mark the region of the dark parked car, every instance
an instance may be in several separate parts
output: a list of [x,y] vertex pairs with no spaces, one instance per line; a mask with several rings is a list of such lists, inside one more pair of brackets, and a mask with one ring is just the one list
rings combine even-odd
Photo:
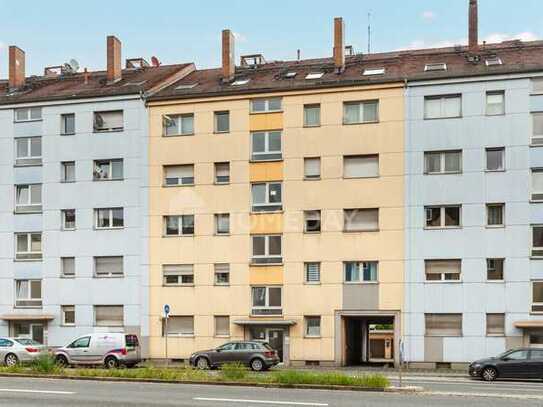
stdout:
[[516,348],[508,351],[496,357],[478,360],[470,364],[469,369],[470,376],[475,377],[479,377],[486,381],[492,381],[498,378],[514,378],[537,379],[543,379],[543,349],[533,348]]
[[218,367],[226,363],[240,362],[248,366],[255,371],[262,371],[279,364],[279,358],[277,353],[268,343],[256,341],[236,341],[227,343],[215,349],[201,351],[193,353],[190,357],[189,363],[193,366],[203,369]]

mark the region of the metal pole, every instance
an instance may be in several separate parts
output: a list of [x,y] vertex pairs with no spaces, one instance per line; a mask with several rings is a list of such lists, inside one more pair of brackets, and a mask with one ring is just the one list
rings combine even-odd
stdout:
[[168,349],[168,316],[166,316],[165,319],[165,350],[166,364],[166,368],[170,367],[169,366]]

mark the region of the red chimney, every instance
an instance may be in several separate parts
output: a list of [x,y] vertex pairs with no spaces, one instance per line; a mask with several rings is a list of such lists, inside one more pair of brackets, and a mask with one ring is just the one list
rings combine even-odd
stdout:
[[18,88],[24,86],[25,82],[25,52],[21,49],[16,46],[9,46],[9,88]]
[[114,82],[120,80],[122,75],[121,47],[121,41],[116,37],[111,35],[107,37],[107,78],[108,82]]
[[333,54],[334,64],[337,72],[339,73],[343,71],[345,67],[345,54],[344,31],[344,23],[342,17],[335,17],[334,20],[334,41]]
[[229,81],[233,79],[235,74],[235,48],[234,35],[230,30],[226,29],[222,31],[222,65],[223,81]]
[[469,3],[469,50],[474,52],[478,50],[478,9],[477,0],[470,0]]

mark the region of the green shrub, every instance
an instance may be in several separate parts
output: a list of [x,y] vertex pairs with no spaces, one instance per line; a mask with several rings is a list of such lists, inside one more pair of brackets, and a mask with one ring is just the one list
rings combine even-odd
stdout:
[[32,372],[44,374],[57,374],[61,372],[62,368],[58,366],[53,356],[48,354],[42,354],[32,361],[30,365],[30,368]]
[[316,372],[289,370],[272,371],[273,382],[281,384],[293,385],[298,384],[331,385],[354,386],[368,388],[384,388],[389,386],[390,382],[385,376],[377,374],[373,374],[357,376],[351,376],[336,372]]
[[248,375],[248,370],[246,366],[241,363],[238,362],[234,363],[227,363],[221,366],[220,375],[222,379],[229,381],[241,381],[246,379]]

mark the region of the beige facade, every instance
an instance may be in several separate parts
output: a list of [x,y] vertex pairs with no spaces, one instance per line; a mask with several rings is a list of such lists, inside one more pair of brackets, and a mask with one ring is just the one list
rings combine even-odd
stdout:
[[[157,359],[165,357],[165,339],[163,335],[162,308],[167,302],[171,307],[171,316],[194,316],[194,334],[168,336],[169,358],[186,359],[194,351],[222,344],[228,340],[250,338],[254,323],[257,328],[271,320],[269,327],[283,329],[284,360],[293,364],[316,360],[322,363],[345,363],[345,344],[336,342],[345,340],[344,327],[338,325],[338,312],[349,311],[349,316],[372,314],[400,315],[403,302],[404,201],[404,96],[403,83],[388,85],[344,88],[200,99],[189,99],[150,103],[150,140],[149,144],[150,208],[150,356]],[[271,213],[251,213],[251,182],[282,181],[282,210]],[[281,130],[282,161],[251,162],[251,131]],[[251,235],[278,234],[282,236],[282,262],[271,265],[251,264]],[[251,290],[255,286],[282,286],[281,316],[253,316]],[[344,179],[343,156],[379,154],[379,177]],[[379,100],[379,122],[349,125],[343,124],[344,102]],[[367,232],[344,232],[344,209],[379,209],[379,230]],[[345,283],[344,266],[345,261],[378,261],[378,282]],[[194,135],[163,137],[163,115],[194,114]],[[194,234],[186,236],[164,237],[164,215],[194,215]],[[164,186],[164,166],[194,164],[194,186]],[[193,265],[194,283],[186,286],[164,286],[163,265]],[[250,113],[251,98],[282,97],[282,111],[270,113]],[[321,210],[321,233],[304,233],[304,210]],[[304,180],[304,157],[321,157],[321,176],[319,180]],[[320,104],[320,127],[304,127],[304,107],[308,104]],[[224,186],[214,184],[214,163],[230,162],[230,182]],[[216,285],[214,278],[214,264],[230,264],[230,285]],[[229,133],[214,133],[214,113],[218,111],[229,111]],[[305,282],[304,262],[320,262],[320,282],[309,284]],[[230,234],[221,236],[215,233],[215,214],[230,214]],[[214,316],[229,316],[230,336],[215,334]],[[321,317],[320,335],[306,336],[306,316]],[[398,330],[401,323],[398,317],[394,322]]]

